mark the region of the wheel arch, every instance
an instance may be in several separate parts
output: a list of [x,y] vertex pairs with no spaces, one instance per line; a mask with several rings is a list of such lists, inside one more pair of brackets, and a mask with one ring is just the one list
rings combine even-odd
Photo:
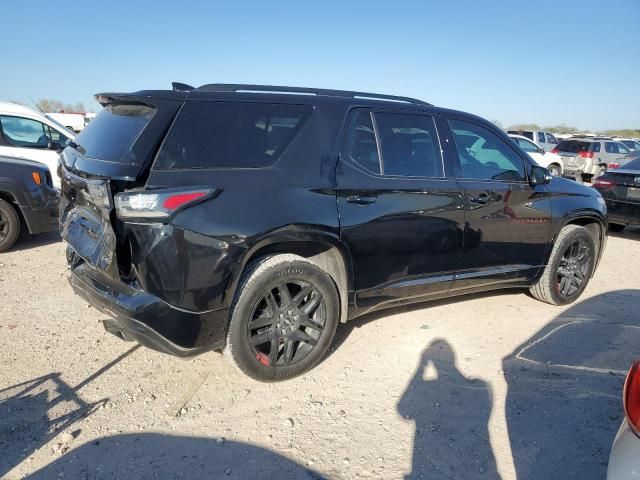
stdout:
[[263,239],[247,251],[231,279],[225,300],[230,303],[235,295],[239,280],[247,265],[258,258],[270,255],[287,253],[298,255],[312,262],[328,274],[335,283],[340,301],[340,322],[346,322],[348,315],[349,292],[353,290],[354,281],[350,257],[346,249],[336,235],[327,233],[304,234],[292,239],[290,230],[286,235],[274,235]]
[[15,211],[18,217],[19,222],[20,236],[24,233],[30,233],[30,228],[22,210],[22,208],[18,202],[17,198],[15,196],[12,192],[0,188],[0,198],[8,203]]
[[[567,216],[559,225],[554,234],[552,243],[554,245],[560,232],[566,225],[578,225],[587,228],[592,234],[595,241],[597,250],[596,261],[594,265],[594,273],[600,261],[606,242],[607,222],[602,215],[594,211],[577,211]],[[548,263],[552,248],[550,248],[545,263]]]

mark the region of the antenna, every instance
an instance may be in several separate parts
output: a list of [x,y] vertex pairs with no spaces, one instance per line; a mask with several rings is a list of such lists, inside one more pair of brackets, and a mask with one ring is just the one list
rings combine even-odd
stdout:
[[45,113],[32,98],[33,97],[28,96],[29,99],[34,105],[41,113]]

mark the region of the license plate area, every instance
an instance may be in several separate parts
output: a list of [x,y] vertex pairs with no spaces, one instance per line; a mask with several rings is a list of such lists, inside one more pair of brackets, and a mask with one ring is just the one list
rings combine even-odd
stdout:
[[640,188],[630,187],[627,190],[627,198],[634,199],[639,199],[640,201]]

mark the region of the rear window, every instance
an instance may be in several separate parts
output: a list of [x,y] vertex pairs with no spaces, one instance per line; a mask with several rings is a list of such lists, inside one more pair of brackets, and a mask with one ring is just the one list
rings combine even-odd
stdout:
[[131,164],[135,162],[135,158],[131,153],[131,148],[142,131],[149,123],[156,111],[153,107],[141,105],[121,104],[106,105],[101,112],[88,124],[76,138],[76,143],[80,145],[85,151],[84,155],[88,157],[115,162]]
[[273,164],[292,141],[312,111],[312,107],[307,105],[225,102],[201,102],[192,101],[186,102],[179,114],[158,155],[154,169],[248,168],[260,168]]
[[506,133],[511,134],[523,136],[533,141],[534,140],[533,133],[532,131],[514,130],[510,130]]
[[633,160],[622,166],[622,168],[632,170],[640,170],[640,158],[637,158]]
[[559,143],[557,149],[562,152],[568,152],[577,153],[583,151],[589,151],[591,143],[582,141],[570,140],[566,140],[568,141],[563,141]]

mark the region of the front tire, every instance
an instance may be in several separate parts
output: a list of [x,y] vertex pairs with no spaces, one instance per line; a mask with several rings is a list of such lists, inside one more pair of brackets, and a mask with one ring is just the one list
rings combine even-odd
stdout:
[[561,176],[562,174],[562,172],[560,166],[555,164],[551,164],[548,168],[549,172],[554,176]]
[[231,311],[226,351],[234,364],[245,374],[257,380],[268,382],[286,380],[308,371],[320,361],[331,345],[339,319],[339,299],[337,290],[331,277],[316,265],[300,256],[288,254],[280,254],[263,258],[251,263],[242,276]]
[[560,232],[555,242],[547,265],[538,281],[530,289],[531,294],[540,301],[554,305],[565,305],[574,302],[583,292],[589,281],[594,269],[596,257],[596,247],[594,239],[588,230],[584,227],[576,225],[567,225]]
[[4,200],[0,199],[0,252],[3,252],[9,249],[15,242],[20,232],[20,221],[17,213],[11,204],[10,204]]

